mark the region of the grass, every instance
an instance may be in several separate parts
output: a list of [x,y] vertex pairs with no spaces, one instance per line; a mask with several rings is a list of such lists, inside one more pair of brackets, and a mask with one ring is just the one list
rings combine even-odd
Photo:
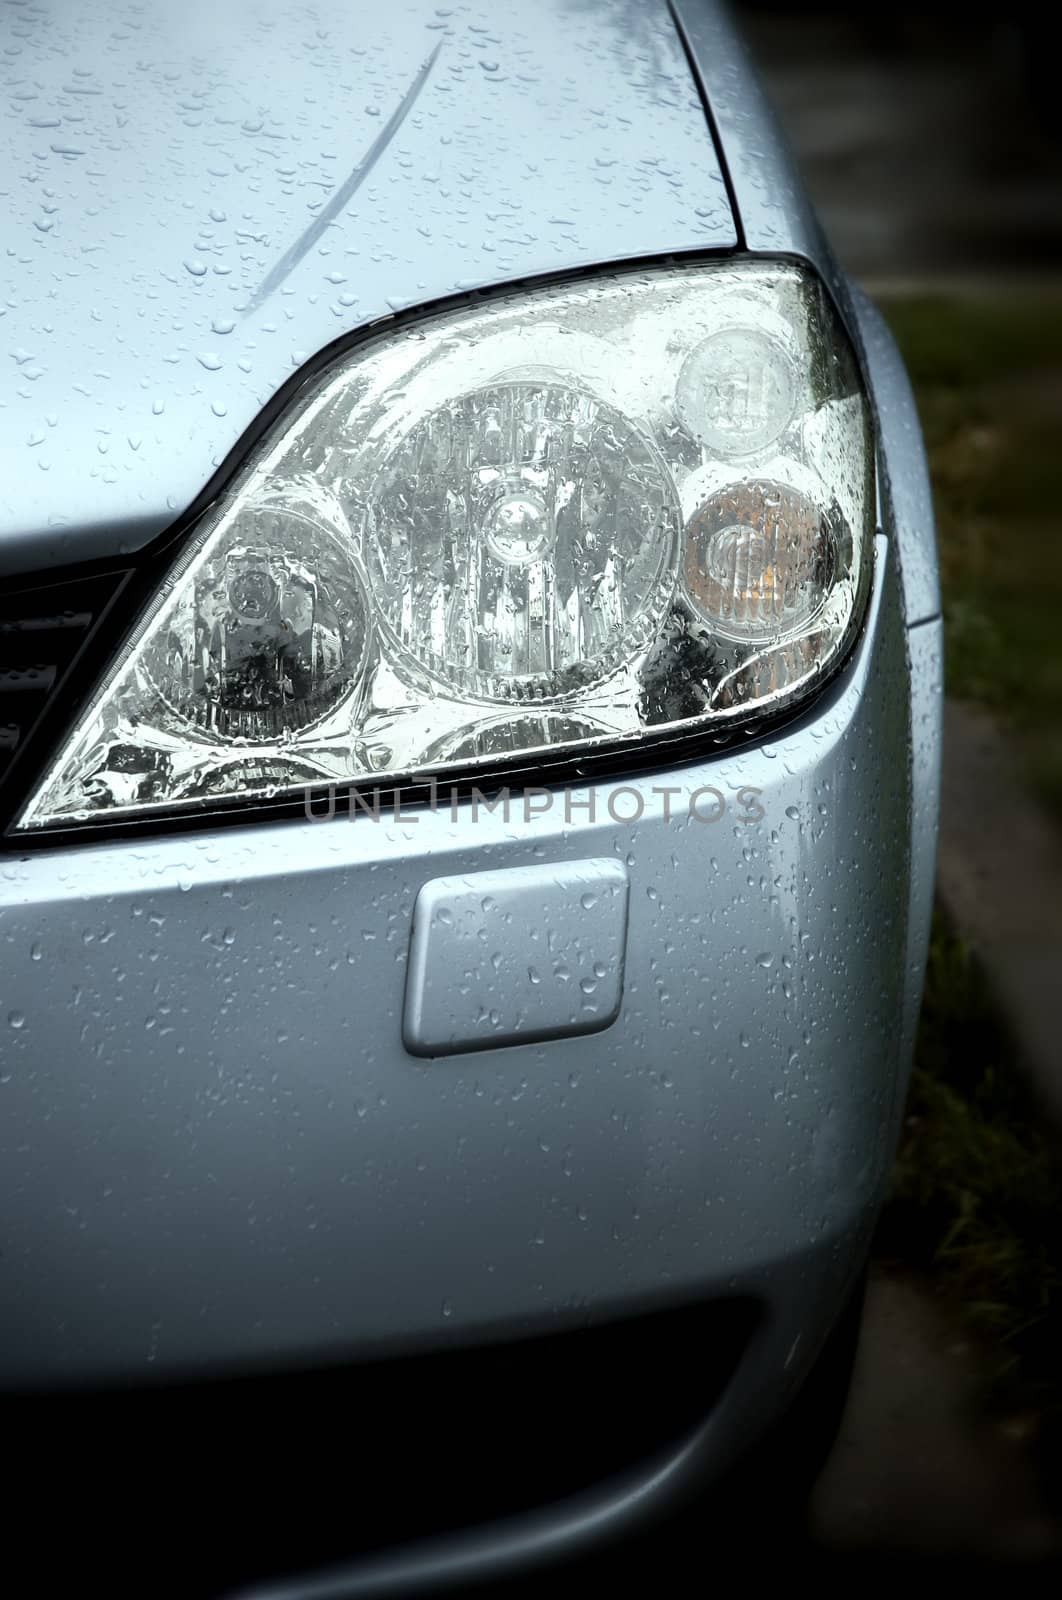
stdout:
[[1011,1065],[1010,1043],[992,1009],[972,953],[938,915],[931,944],[924,1002],[904,1133],[878,1241],[878,1254],[930,1271],[938,1292],[987,1352],[998,1394],[1011,1406],[1029,1407],[1046,1417],[1053,1450],[1062,1451],[1062,1155]]
[[1062,496],[1062,286],[1002,293],[924,294],[884,300],[882,306],[904,355],[918,401],[933,479],[943,586],[947,692],[988,706],[1011,729],[1030,784],[1057,817],[1062,817]]

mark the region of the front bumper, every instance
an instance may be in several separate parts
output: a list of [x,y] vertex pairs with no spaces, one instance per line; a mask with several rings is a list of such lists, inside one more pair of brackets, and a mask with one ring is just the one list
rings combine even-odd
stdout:
[[[931,713],[911,699],[934,674],[913,676],[893,547],[879,536],[869,620],[850,662],[805,718],[764,744],[627,784],[642,800],[637,823],[614,822],[603,785],[590,823],[582,790],[533,817],[446,809],[379,823],[363,815],[65,849],[0,860],[0,955],[4,995],[0,1140],[0,1384],[7,1388],[124,1382],[437,1350],[608,1321],[645,1310],[742,1299],[760,1313],[736,1372],[713,1411],[704,1466],[715,1472],[777,1413],[816,1355],[860,1266],[893,1148],[925,938],[926,897],[911,894],[914,832],[934,824],[918,735]],[[426,1061],[403,1048],[402,1024],[412,907],[424,881],[497,868],[609,858],[625,863],[629,887],[625,981],[618,1019],[603,1031]],[[685,797],[706,785],[728,798],[719,822],[690,820]],[[939,624],[919,644],[939,649]]]
[[[873,607],[855,658],[808,718],[768,744],[664,776],[633,778],[645,808],[638,824],[614,823],[602,784],[592,826],[575,795],[535,818],[422,812],[398,824],[361,815],[37,853],[0,864],[5,1014],[0,1179],[0,1379],[7,1383],[89,1381],[335,1354],[347,1359],[529,1329],[717,1294],[822,1246],[840,1281],[881,1189],[901,1068],[895,1020],[904,994],[911,817],[910,696],[896,578],[885,541],[879,539]],[[604,1032],[425,1062],[404,1050],[401,1032],[412,907],[424,880],[493,868],[607,857],[626,862],[630,891],[625,984],[619,1019]],[[729,798],[716,824],[688,820],[684,796],[708,784]]]

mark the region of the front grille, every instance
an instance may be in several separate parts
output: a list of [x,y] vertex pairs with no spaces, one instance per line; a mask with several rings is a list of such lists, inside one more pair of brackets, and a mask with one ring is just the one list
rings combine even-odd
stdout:
[[[0,1395],[0,1428],[18,1480],[5,1504],[9,1543],[24,1539],[43,1594],[94,1587],[115,1600],[211,1600],[275,1575],[308,1571],[444,1530],[473,1527],[580,1491],[676,1445],[706,1419],[734,1373],[754,1326],[756,1307],[738,1300],[644,1314],[622,1322],[489,1345],[299,1372],[153,1386],[132,1383],[107,1391]],[[53,1530],[53,1537],[38,1536],[36,1516]],[[154,1562],[148,1582],[143,1564],[146,1551]]]
[[0,833],[23,803],[29,786],[51,753],[54,741],[69,731],[69,719],[54,726],[49,715],[61,700],[73,715],[95,680],[95,670],[86,670],[86,646],[128,575],[123,571],[28,587],[9,584],[0,589]]

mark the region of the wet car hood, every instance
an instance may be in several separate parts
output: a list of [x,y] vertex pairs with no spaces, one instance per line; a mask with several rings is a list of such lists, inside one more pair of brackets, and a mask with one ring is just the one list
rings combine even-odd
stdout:
[[3,45],[3,277],[0,334],[7,357],[0,403],[0,569],[15,570],[138,549],[190,505],[273,393],[318,349],[384,314],[462,290],[548,272],[674,250],[734,246],[734,224],[710,131],[664,0],[489,0],[448,9],[418,0],[391,5],[324,0],[312,9],[266,0],[238,4],[43,0],[5,10]]

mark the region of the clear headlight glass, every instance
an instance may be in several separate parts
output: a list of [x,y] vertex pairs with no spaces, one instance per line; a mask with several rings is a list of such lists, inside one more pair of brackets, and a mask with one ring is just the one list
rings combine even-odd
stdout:
[[628,271],[493,299],[372,334],[308,384],[200,525],[18,823],[22,829],[264,796],[331,783],[369,783],[451,772],[732,722],[798,701],[838,659],[860,623],[869,577],[874,493],[869,415],[853,355],[818,280],[793,264],[747,263]]

